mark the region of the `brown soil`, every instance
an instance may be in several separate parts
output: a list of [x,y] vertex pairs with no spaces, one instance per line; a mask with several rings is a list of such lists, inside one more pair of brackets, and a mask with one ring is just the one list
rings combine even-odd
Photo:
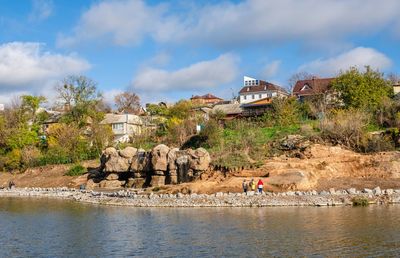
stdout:
[[[16,173],[0,172],[0,187],[6,187],[11,180],[15,183],[17,187],[64,187],[78,188],[82,184],[86,183],[87,179],[87,174],[81,176],[77,176],[73,177],[64,175],[72,165],[49,165],[43,167],[31,168],[27,170],[23,173]],[[86,161],[81,164],[90,170],[99,166],[99,161],[94,160],[92,161]]]
[[[200,179],[190,183],[164,186],[156,189],[160,192],[167,193],[189,193],[242,192],[241,184],[245,178],[248,182],[252,177],[257,182],[260,177],[264,182],[264,189],[270,191],[303,190],[326,190],[330,188],[341,189],[347,189],[353,187],[358,189],[379,187],[383,188],[400,188],[400,152],[379,153],[370,155],[363,155],[337,147],[318,145],[312,145],[304,154],[304,158],[290,158],[283,156],[266,160],[264,166],[258,169],[229,173],[224,173],[217,171],[211,171],[203,174]],[[22,174],[0,173],[0,186],[6,186],[10,180],[14,181],[17,187],[78,187],[86,182],[87,175],[76,177],[63,176],[71,165],[55,165],[29,169]],[[95,160],[82,163],[90,170],[97,167],[100,163]],[[145,190],[151,192],[153,188]]]

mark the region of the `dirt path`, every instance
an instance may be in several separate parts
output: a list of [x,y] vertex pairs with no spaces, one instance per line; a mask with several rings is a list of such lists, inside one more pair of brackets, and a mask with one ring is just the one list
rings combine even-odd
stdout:
[[[11,179],[19,187],[61,187],[65,186],[67,187],[76,188],[85,183],[87,179],[87,175],[84,175],[76,177],[65,176],[65,174],[72,165],[50,165],[42,167],[31,168],[23,173],[16,173],[0,172],[0,187],[4,187],[7,186]],[[86,161],[82,163],[83,166],[89,169],[97,167],[99,165],[99,161],[95,160],[90,161]]]

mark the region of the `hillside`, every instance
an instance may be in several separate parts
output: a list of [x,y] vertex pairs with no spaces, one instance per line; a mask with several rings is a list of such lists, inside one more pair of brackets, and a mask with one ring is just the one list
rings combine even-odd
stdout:
[[[234,172],[209,171],[205,173],[196,181],[179,185],[167,185],[154,189],[150,188],[146,191],[156,191],[173,193],[182,192],[210,193],[219,192],[240,192],[243,179],[262,178],[266,184],[267,190],[272,191],[297,190],[326,190],[330,188],[345,189],[353,187],[358,189],[379,187],[384,188],[400,188],[400,152],[383,152],[372,154],[360,154],[340,147],[317,144],[313,144],[302,150],[299,158],[287,157],[293,155],[284,155],[264,160],[261,167],[254,169],[246,169]],[[68,171],[69,165],[55,165],[29,169],[23,174],[0,173],[0,186],[5,186],[12,179],[18,187],[78,187],[87,181],[87,175],[72,177],[63,175]],[[82,164],[91,171],[99,165],[99,161],[90,161]]]

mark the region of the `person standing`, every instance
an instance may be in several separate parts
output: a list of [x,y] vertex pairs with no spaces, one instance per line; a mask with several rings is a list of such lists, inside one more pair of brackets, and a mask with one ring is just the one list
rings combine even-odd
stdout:
[[263,192],[263,182],[260,178],[257,184],[258,192],[261,193]]
[[254,179],[252,178],[250,182],[250,185],[251,191],[255,191],[256,189],[256,185]]
[[246,193],[247,193],[248,189],[248,184],[246,180],[247,179],[244,179],[242,184],[243,192]]

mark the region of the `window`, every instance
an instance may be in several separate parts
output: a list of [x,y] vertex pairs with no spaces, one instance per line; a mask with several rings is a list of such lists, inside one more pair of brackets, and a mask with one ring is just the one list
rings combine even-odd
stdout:
[[247,98],[246,94],[245,96],[244,94],[243,99],[246,100]]
[[311,89],[309,85],[307,84],[305,84],[301,89],[300,91]]
[[252,99],[256,98],[255,97],[254,93],[252,96]]
[[272,96],[272,94],[271,93],[267,93],[267,97],[271,98]]
[[114,123],[116,124],[112,124],[112,129],[115,130],[123,130],[124,128],[124,124],[122,123]]
[[257,80],[256,80],[256,84],[257,86],[259,81]]
[[262,94],[259,94],[259,98],[261,99],[262,98]]

